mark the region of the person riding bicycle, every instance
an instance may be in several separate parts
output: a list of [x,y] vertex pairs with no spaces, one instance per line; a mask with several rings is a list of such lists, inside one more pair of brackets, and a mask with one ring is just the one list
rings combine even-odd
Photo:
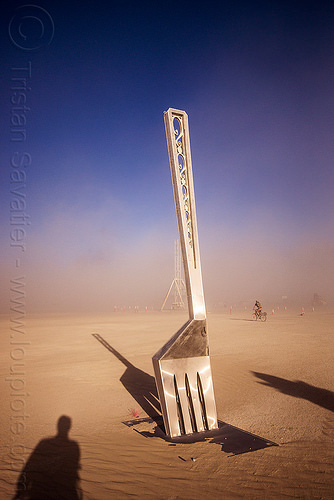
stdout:
[[262,311],[262,306],[261,304],[257,299],[253,308],[254,311],[255,309],[255,314],[258,316],[260,316]]

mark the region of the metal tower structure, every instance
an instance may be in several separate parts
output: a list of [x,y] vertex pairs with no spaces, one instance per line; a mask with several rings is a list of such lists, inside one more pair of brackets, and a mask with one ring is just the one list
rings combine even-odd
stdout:
[[181,310],[185,309],[185,305],[183,299],[186,294],[186,286],[181,274],[181,263],[182,259],[180,249],[180,245],[179,240],[175,240],[175,271],[174,278],[167,293],[165,298],[161,307],[161,311],[163,310],[170,295],[174,290],[174,300],[172,306],[173,309]]

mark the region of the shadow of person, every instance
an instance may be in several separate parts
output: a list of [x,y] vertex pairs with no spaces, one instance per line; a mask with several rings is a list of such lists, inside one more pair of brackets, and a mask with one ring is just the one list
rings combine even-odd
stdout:
[[106,341],[103,337],[98,334],[92,334],[95,338],[119,360],[125,365],[126,369],[122,375],[120,381],[126,389],[149,417],[153,420],[160,426],[162,425],[160,402],[159,401],[154,377],[136,367],[125,358]]
[[298,398],[305,399],[317,405],[333,412],[334,410],[334,392],[329,390],[313,386],[302,381],[293,381],[270,375],[257,372],[252,372],[254,376],[262,380],[261,384],[278,390],[282,393]]
[[42,439],[38,444],[30,456],[18,479],[16,493],[12,500],[82,500],[82,495],[79,485],[80,478],[78,472],[80,468],[80,449],[78,443],[68,437],[69,431],[71,427],[71,418],[64,415],[58,419],[56,436],[49,438]]

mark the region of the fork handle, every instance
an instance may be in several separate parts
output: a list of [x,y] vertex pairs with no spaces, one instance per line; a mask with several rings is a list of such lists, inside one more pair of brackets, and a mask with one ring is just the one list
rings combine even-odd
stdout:
[[164,114],[164,118],[173,189],[180,241],[183,260],[189,315],[190,319],[202,320],[206,318],[206,312],[203,289],[199,249],[195,202],[190,145],[188,120],[188,116],[185,111],[170,108]]

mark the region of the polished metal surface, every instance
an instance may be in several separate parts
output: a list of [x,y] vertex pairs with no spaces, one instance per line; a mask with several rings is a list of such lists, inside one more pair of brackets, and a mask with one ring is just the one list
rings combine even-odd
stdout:
[[176,110],[170,108],[164,115],[165,126],[171,171],[173,188],[179,233],[181,247],[184,267],[184,272],[187,290],[189,314],[191,318],[198,319],[202,319],[206,317],[201,271],[197,227],[192,167],[189,135],[188,116],[184,111]]
[[164,115],[166,133],[178,226],[181,246],[189,314],[189,321],[152,357],[158,393],[162,410],[166,434],[171,437],[209,431],[218,427],[215,401],[210,363],[206,319],[206,311],[203,290],[199,249],[189,134],[188,115],[183,111],[170,108]]
[[[210,364],[210,360],[208,356],[159,360],[155,368],[155,372],[156,380],[159,380],[160,391],[159,392],[160,402],[165,402],[162,406],[166,434],[172,437],[204,431],[208,431],[217,428],[217,420]],[[164,393],[162,398],[160,394],[161,390]]]

